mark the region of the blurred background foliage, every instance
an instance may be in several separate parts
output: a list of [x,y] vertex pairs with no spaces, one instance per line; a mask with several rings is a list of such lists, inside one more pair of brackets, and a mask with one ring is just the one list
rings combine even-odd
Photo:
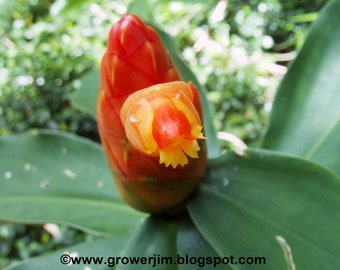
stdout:
[[[154,0],[88,1],[45,0],[13,1],[0,0],[0,136],[12,133],[20,133],[32,128],[55,129],[75,133],[99,142],[95,118],[71,104],[70,95],[79,88],[88,86],[82,82],[83,76],[95,76],[96,72],[92,72],[98,65],[104,49],[108,30],[113,22],[117,21],[123,13],[132,12],[161,27],[175,37],[179,50],[200,81],[208,90],[208,97],[215,109],[215,123],[217,130],[233,133],[252,146],[259,144],[266,128],[267,119],[277,85],[302,44],[310,26],[327,0],[285,0],[194,0],[182,1]],[[20,260],[75,243],[91,237],[73,229],[48,223],[45,227],[2,224],[0,228],[0,268],[15,260]],[[95,83],[99,78],[92,78]]]

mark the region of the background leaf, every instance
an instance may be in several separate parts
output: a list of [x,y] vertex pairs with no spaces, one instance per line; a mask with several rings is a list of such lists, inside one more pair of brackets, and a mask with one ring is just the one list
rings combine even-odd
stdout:
[[340,263],[338,252],[340,248],[340,244],[335,236],[339,235],[340,179],[319,165],[300,159],[268,151],[258,150],[249,150],[246,157],[240,157],[233,154],[227,154],[216,160],[211,161],[206,176],[197,193],[188,203],[190,214],[197,228],[206,240],[220,256],[227,256],[232,254],[237,258],[241,256],[266,257],[266,265],[235,265],[233,269],[287,269],[287,262],[278,239],[284,239],[290,248],[296,269],[336,269]]
[[80,78],[80,88],[73,92],[70,97],[73,104],[74,105],[83,111],[89,113],[91,116],[96,117],[96,106],[99,86],[100,80],[99,81],[100,71],[99,64],[95,64],[94,68],[88,72]]
[[289,69],[280,86],[274,102],[268,130],[263,143],[264,148],[286,152],[318,162],[340,174],[340,158],[339,151],[333,151],[340,148],[340,112],[339,108],[340,100],[340,53],[340,31],[338,25],[337,17],[340,11],[340,1],[334,1],[325,8],[313,26],[298,56]]
[[[207,263],[206,258],[213,258],[218,256],[206,241],[202,237],[191,221],[187,216],[181,216],[176,218],[168,219],[152,216],[145,221],[129,242],[122,256],[132,257],[134,256],[139,257],[143,256],[147,257],[154,258],[155,266],[151,263],[138,265],[138,269],[149,269],[154,266],[156,269],[187,270],[208,269],[230,269],[223,265],[217,265],[216,267],[211,263]],[[132,265],[119,265],[118,269],[133,269]],[[164,257],[170,257],[165,260]]]
[[74,0],[72,1],[55,1],[52,5],[50,12],[53,16],[56,16],[70,12],[79,12],[87,2],[89,2],[89,0]]
[[0,194],[0,221],[27,223],[40,223],[53,222],[66,224],[91,231],[110,234],[119,231],[123,233],[133,229],[140,223],[140,218],[145,216],[124,204],[115,190],[113,181],[108,168],[106,159],[100,145],[73,135],[57,132],[35,132],[19,135],[14,135],[0,138],[0,181],[1,185]]

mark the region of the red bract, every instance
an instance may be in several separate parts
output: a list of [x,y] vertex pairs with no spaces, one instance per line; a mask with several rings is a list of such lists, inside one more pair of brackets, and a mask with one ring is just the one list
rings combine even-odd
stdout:
[[180,77],[157,33],[150,27],[144,24],[138,17],[129,14],[124,16],[111,28],[108,39],[107,49],[102,59],[101,65],[100,86],[97,108],[98,126],[102,143],[119,192],[126,202],[135,208],[145,212],[156,213],[162,212],[180,205],[188,196],[198,184],[205,170],[206,162],[206,151],[201,122],[201,106],[198,91],[192,83],[179,82]]
[[107,50],[104,55],[102,60],[101,79],[102,89],[108,97],[119,97],[126,98],[126,96],[140,89],[145,88],[158,83],[180,80],[180,76],[173,64],[157,33],[154,29],[144,24],[138,17],[129,14],[122,17],[111,29],[108,37]]

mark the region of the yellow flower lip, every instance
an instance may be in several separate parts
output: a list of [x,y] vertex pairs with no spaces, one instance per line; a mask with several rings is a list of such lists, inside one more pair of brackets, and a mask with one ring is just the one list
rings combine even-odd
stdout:
[[120,118],[125,130],[126,135],[130,143],[137,149],[146,155],[159,157],[159,164],[163,163],[167,167],[171,165],[174,169],[179,165],[183,167],[184,165],[188,164],[188,156],[192,158],[199,158],[198,153],[200,149],[197,139],[205,139],[202,132],[202,126],[199,114],[193,103],[195,89],[192,84],[188,84],[180,81],[159,84],[137,91],[129,96],[124,103],[120,112]]

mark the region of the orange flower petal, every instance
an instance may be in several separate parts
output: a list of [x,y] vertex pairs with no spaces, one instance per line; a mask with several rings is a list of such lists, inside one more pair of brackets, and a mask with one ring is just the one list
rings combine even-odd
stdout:
[[159,156],[159,160],[160,164],[164,163],[166,167],[170,165],[174,168],[188,164],[188,156],[192,158],[199,158],[198,152],[200,149],[196,140],[205,138],[202,133],[202,127],[199,115],[197,111],[190,100],[193,96],[190,86],[183,82],[176,81],[157,85],[137,91],[128,98],[123,105],[120,114],[121,120],[125,129],[126,135],[130,143],[138,150],[148,155]]

